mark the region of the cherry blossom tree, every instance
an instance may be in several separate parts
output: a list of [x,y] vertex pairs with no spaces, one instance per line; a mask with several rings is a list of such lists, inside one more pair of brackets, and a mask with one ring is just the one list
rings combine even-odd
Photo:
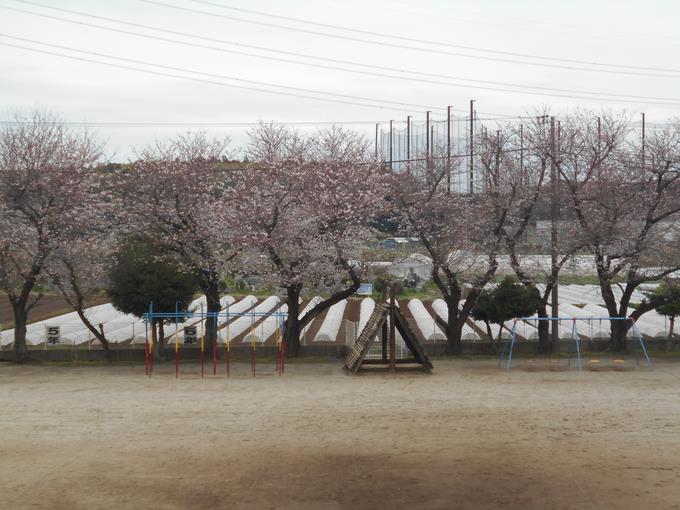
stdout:
[[[497,220],[504,247],[507,251],[511,268],[521,283],[533,290],[538,318],[548,318],[547,306],[561,270],[575,252],[581,247],[576,236],[562,227],[555,246],[557,253],[556,259],[548,268],[540,256],[534,256],[530,253],[538,247],[528,239],[528,231],[537,216],[537,210],[549,211],[554,196],[550,178],[551,130],[547,115],[543,111],[524,125],[504,125],[494,132],[483,131],[479,139],[477,151],[480,171],[485,190],[493,206],[493,213]],[[543,354],[552,351],[549,333],[550,323],[544,320],[537,323],[539,336],[538,351]],[[538,287],[541,281],[545,282],[543,288]]]
[[[563,182],[562,190],[568,198],[570,210],[584,244],[593,257],[603,300],[610,316],[627,318],[633,292],[643,283],[661,279],[680,269],[680,131],[679,123],[648,133],[643,147],[639,133],[632,133],[625,116],[608,114],[601,116],[599,124],[590,112],[579,112],[566,120],[559,153],[552,154]],[[612,349],[619,351],[626,349],[625,336],[633,321],[612,320]],[[646,300],[629,314],[634,321],[659,304]],[[613,289],[618,286],[622,293],[617,300]]]
[[[458,355],[462,352],[461,336],[463,327],[481,291],[493,278],[498,266],[497,257],[502,239],[500,233],[505,218],[494,216],[493,203],[485,191],[471,195],[453,192],[447,189],[448,162],[443,157],[435,155],[444,152],[440,150],[426,162],[411,163],[407,171],[393,176],[392,192],[395,215],[399,218],[402,230],[408,234],[419,238],[433,262],[432,277],[448,306],[448,319],[440,323],[447,337],[447,354]],[[463,305],[458,306],[464,296]]]
[[[220,299],[221,281],[231,270],[239,252],[240,240],[236,234],[235,179],[232,171],[224,168],[220,163],[226,152],[228,140],[209,139],[205,132],[183,134],[163,143],[159,142],[140,151],[127,176],[122,191],[122,199],[128,212],[129,229],[156,239],[176,253],[186,269],[198,273],[200,287],[206,297],[208,314],[220,312]],[[216,340],[216,324],[207,320],[205,332],[208,349]]]
[[87,230],[78,233],[59,247],[47,261],[45,270],[47,281],[59,292],[78,315],[82,322],[100,343],[108,360],[110,355],[108,342],[102,324],[95,324],[91,322],[86,313],[86,309],[93,305],[93,300],[104,292],[108,281],[108,270],[112,262],[111,258],[115,245],[115,239],[111,231],[93,228],[94,223],[90,223]]
[[7,294],[14,314],[14,349],[17,362],[27,361],[26,328],[29,313],[43,295],[35,292],[36,286],[45,282],[44,267],[49,258],[60,248],[79,226],[85,211],[99,207],[96,191],[93,187],[93,165],[101,155],[101,145],[86,132],[75,132],[69,129],[53,114],[43,111],[35,111],[27,115],[16,114],[12,122],[4,124],[0,131],[0,286]]
[[[368,145],[365,139],[352,132],[334,128],[305,137],[285,128],[263,124],[250,132],[249,159],[254,162],[239,178],[238,192],[242,200],[239,207],[242,237],[263,256],[256,270],[287,292],[288,317],[285,327],[285,341],[290,354],[298,354],[300,346],[299,332],[324,310],[355,293],[359,288],[364,267],[359,261],[364,241],[372,234],[369,225],[377,211],[383,207],[386,177],[368,156]],[[342,285],[300,318],[299,301],[303,289],[331,281]]]

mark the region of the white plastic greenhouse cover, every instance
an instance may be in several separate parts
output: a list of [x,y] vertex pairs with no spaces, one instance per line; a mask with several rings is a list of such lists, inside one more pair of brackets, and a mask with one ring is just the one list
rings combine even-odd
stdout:
[[342,323],[345,309],[348,301],[345,299],[335,304],[329,308],[325,318],[318,332],[313,341],[316,342],[335,342]]
[[[310,310],[315,306],[323,300],[320,296],[314,296],[305,307],[299,315],[299,319],[302,319],[308,312]],[[303,338],[313,323],[313,319],[301,330],[300,334],[300,338]]]
[[[228,309],[223,310],[223,313],[234,314],[234,315],[245,312],[254,306],[257,302],[257,297],[249,295],[239,301],[231,304]],[[225,324],[227,321],[227,315],[222,320],[226,321],[220,326],[221,328],[218,332],[218,343],[226,344],[227,336],[231,339],[233,338],[231,328],[231,324]],[[231,318],[229,318],[229,322],[235,321]]]
[[360,304],[360,316],[357,334],[359,336],[368,322],[375,309],[375,301],[371,298],[364,298]]
[[[165,334],[167,342],[176,341],[183,343],[184,339],[184,326],[195,325],[204,328],[206,322],[198,319],[190,319],[185,322],[176,325],[173,321],[165,325]],[[191,311],[200,312],[202,307],[204,312],[206,311],[207,303],[205,296],[203,296],[193,301],[188,308]],[[233,297],[229,295],[220,298],[220,303],[221,313],[223,313],[228,306],[231,311],[231,305],[236,301]],[[178,333],[176,339],[175,336],[176,332]],[[141,341],[143,342],[144,338],[142,337]]]
[[[229,325],[231,338],[234,338],[247,330],[257,322],[264,318],[261,316],[251,316],[247,315],[239,318]],[[280,299],[276,296],[269,296],[252,310],[253,313],[267,313],[271,311],[280,303]]]
[[[577,327],[581,324],[587,328],[588,332],[587,336],[590,338],[605,338],[609,337],[611,331],[609,321],[591,320],[581,320],[577,322]],[[590,317],[595,317],[595,314],[584,308],[581,308],[571,304],[561,303],[559,306],[559,312],[560,316],[585,318]],[[580,328],[576,330],[581,334]]]
[[[572,321],[564,320],[560,322],[560,326],[570,332],[570,336],[564,338],[569,338],[571,337],[574,325],[576,326],[576,331],[581,339],[589,339],[594,337],[592,336],[598,332],[598,328],[592,328],[592,322],[581,320]],[[568,312],[564,310],[564,304],[561,304],[557,310],[557,318],[566,319],[577,317],[583,317],[585,313],[577,310],[575,315],[573,312]],[[547,313],[552,316],[552,309],[550,306],[546,306]]]
[[[653,313],[648,311],[648,314],[644,314],[636,323],[637,327],[641,334],[652,337],[662,337],[666,336],[668,329],[666,326],[662,316],[657,317],[653,316],[647,317],[647,315]],[[604,317],[610,315],[606,308],[593,304],[587,304],[584,308],[597,316]],[[632,328],[628,331],[628,336],[634,336],[634,332]]]
[[414,319],[424,338],[428,341],[446,341],[446,335],[441,330],[425,307],[420,299],[413,299],[408,302],[408,307]]
[[[278,327],[282,326],[282,321],[283,319],[277,316],[270,316],[266,318],[259,324],[248,334],[244,338],[243,343],[249,343],[254,342],[259,343],[263,343],[276,332]],[[286,304],[285,304],[275,311],[283,313],[287,312],[288,308]]]
[[[446,303],[443,299],[440,298],[433,301],[432,306],[435,313],[444,321],[448,321],[448,307]],[[461,338],[464,340],[479,340],[480,338],[478,334],[465,322],[462,329],[462,334]]]

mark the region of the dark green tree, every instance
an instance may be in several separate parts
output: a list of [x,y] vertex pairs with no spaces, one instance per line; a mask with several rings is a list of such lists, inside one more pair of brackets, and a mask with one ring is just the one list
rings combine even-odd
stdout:
[[481,292],[471,312],[472,317],[476,320],[483,321],[486,325],[489,338],[493,345],[493,335],[491,329],[491,324],[499,324],[497,341],[500,342],[503,323],[514,318],[529,316],[536,311],[538,297],[534,290],[518,282],[514,276],[506,276],[494,289],[486,289]]
[[674,328],[675,318],[680,315],[680,284],[671,285],[666,283],[663,283],[657,287],[653,293],[649,296],[654,303],[658,303],[655,307],[656,312],[669,318],[670,324],[668,338],[670,342],[674,334]]
[[[130,239],[123,244],[114,257],[115,262],[109,276],[110,280],[108,292],[112,305],[118,310],[141,318],[149,309],[149,304],[153,303],[154,311],[174,311],[177,304],[180,312],[188,311],[194,295],[199,287],[195,275],[180,271],[177,263],[166,249],[145,239]],[[164,339],[164,321],[155,318],[151,328],[154,351],[158,357],[163,357]]]

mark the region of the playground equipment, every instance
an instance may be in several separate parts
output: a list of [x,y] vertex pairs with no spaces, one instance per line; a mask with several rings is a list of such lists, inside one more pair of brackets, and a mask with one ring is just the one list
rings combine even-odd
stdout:
[[[348,374],[356,374],[363,364],[379,365],[388,366],[391,371],[396,370],[397,363],[417,363],[429,372],[433,367],[413,332],[410,328],[406,319],[397,305],[395,300],[394,287],[390,293],[390,301],[386,303],[376,303],[372,313],[362,330],[352,350],[348,352],[345,361],[345,368]],[[396,334],[398,330],[406,346],[414,358],[396,360]],[[367,359],[367,355],[373,342],[381,331],[382,347],[382,356],[377,359]]]
[[[271,311],[271,303],[265,300],[266,305],[255,307],[248,311],[234,311],[228,306],[220,312],[206,312],[199,310],[180,312],[177,306],[175,312],[157,312],[153,310],[153,302],[149,306],[149,310],[142,317],[145,327],[145,375],[151,377],[154,368],[153,345],[149,336],[149,326],[156,321],[174,321],[175,328],[174,337],[175,367],[175,377],[179,379],[180,367],[180,323],[205,324],[211,321],[217,333],[219,323],[224,322],[223,328],[226,332],[225,351],[225,372],[228,378],[231,372],[232,338],[250,329],[243,343],[250,343],[250,366],[253,377],[256,377],[257,353],[257,344],[262,344],[269,336],[273,336],[276,355],[276,370],[279,376],[284,374],[285,358],[285,345],[283,331],[285,321],[287,317],[287,307],[282,307],[275,311]],[[205,350],[206,330],[204,326],[203,333],[198,339],[200,354],[201,377],[205,376]],[[217,375],[217,354],[218,344],[217,339],[212,344],[212,360],[213,376]],[[256,323],[262,319],[262,328],[259,335],[256,334]],[[184,330],[184,339],[186,344],[188,335]]]
[[[507,359],[506,370],[510,371],[512,367],[513,354],[517,341],[517,323],[520,321],[535,322],[542,321],[558,321],[558,323],[571,323],[571,338],[574,343],[576,349],[577,365],[577,370],[581,371],[583,367],[581,352],[581,339],[579,332],[580,327],[577,327],[577,321],[606,321],[617,320],[632,321],[630,330],[633,336],[637,341],[646,360],[649,369],[653,370],[652,363],[648,355],[644,341],[636,323],[631,319],[627,317],[595,317],[591,316],[569,317],[549,317],[541,318],[533,316],[514,320],[509,341],[504,342],[498,361],[498,366],[500,367],[507,353]],[[616,370],[622,370],[625,362],[620,356],[619,358],[614,358],[612,368]],[[601,361],[599,357],[591,360],[588,367],[591,369],[596,370],[601,367]],[[569,359],[569,366],[571,363],[571,356]],[[639,364],[639,358],[637,358],[637,364]]]

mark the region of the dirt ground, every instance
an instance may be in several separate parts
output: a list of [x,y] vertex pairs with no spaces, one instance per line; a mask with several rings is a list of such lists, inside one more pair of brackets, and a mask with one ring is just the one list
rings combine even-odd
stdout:
[[248,377],[248,364],[236,366],[229,381],[224,376],[199,378],[197,365],[186,365],[181,379],[175,381],[172,365],[159,368],[150,381],[143,376],[143,366],[0,366],[0,507],[10,509],[198,509],[239,508],[288,509],[436,508],[449,509],[680,509],[680,362],[657,361],[654,373],[641,369],[628,372],[525,372],[519,363],[511,374],[497,368],[492,360],[435,361],[435,373],[367,373],[351,378],[342,373],[340,363],[289,362],[285,377],[274,376],[274,366],[260,364],[258,378]]

